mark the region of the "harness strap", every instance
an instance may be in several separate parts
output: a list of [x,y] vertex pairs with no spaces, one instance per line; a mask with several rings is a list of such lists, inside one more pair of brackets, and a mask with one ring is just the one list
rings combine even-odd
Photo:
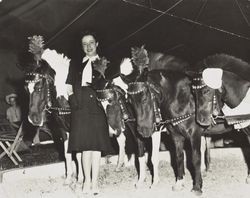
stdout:
[[45,110],[49,113],[51,114],[53,112],[57,114],[58,115],[66,115],[71,114],[71,109],[67,108],[52,107],[47,108]]
[[156,123],[157,128],[158,127],[163,125],[172,124],[174,126],[175,126],[191,118],[192,115],[194,115],[194,113],[190,113],[190,114],[183,115],[181,116],[169,119],[164,120],[166,121],[162,121],[158,123]]

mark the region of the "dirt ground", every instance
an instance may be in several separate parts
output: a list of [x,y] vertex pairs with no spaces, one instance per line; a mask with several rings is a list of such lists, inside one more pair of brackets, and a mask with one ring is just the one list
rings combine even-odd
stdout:
[[[1,198],[4,198],[4,195],[10,198],[22,197],[29,198],[41,197],[44,198],[60,198],[64,197],[71,198],[80,197],[115,198],[161,198],[165,197],[174,198],[186,198],[197,197],[191,193],[192,183],[190,174],[188,170],[186,170],[185,183],[185,190],[178,192],[173,192],[172,189],[175,179],[173,169],[168,161],[164,161],[162,160],[159,165],[160,181],[157,187],[152,189],[149,189],[151,177],[149,171],[147,171],[147,178],[143,187],[137,190],[134,186],[137,177],[137,173],[134,166],[124,167],[123,171],[119,172],[115,172],[115,164],[105,164],[101,166],[100,181],[100,194],[95,196],[91,195],[86,196],[82,194],[80,184],[64,186],[63,183],[64,182],[63,177],[59,175],[54,177],[41,177],[42,173],[28,179],[17,178],[15,182],[12,180],[11,184],[7,182],[3,182],[0,187],[2,187],[2,193]],[[247,167],[240,152],[227,150],[223,154],[212,155],[211,172],[208,172],[203,178],[203,194],[199,197],[204,198],[250,198],[250,184],[246,184],[245,181],[247,174]]]

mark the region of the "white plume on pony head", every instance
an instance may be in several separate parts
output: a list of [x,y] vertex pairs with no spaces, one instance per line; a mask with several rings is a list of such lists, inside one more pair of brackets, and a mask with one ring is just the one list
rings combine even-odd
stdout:
[[213,89],[219,89],[222,85],[222,80],[223,70],[220,68],[207,68],[203,70],[202,75],[204,83],[209,87]]
[[131,74],[133,70],[133,66],[130,58],[124,58],[121,63],[120,66],[120,73],[126,76],[127,75]]
[[43,59],[54,69],[56,73],[55,78],[55,83],[57,94],[57,96],[64,96],[68,101],[68,98],[66,80],[68,73],[70,61],[70,59],[68,59],[68,57],[63,54],[60,54],[55,51],[57,50],[45,49],[42,55],[42,59]]
[[113,84],[119,86],[121,88],[127,93],[128,85],[122,80],[120,76],[117,77],[112,80]]

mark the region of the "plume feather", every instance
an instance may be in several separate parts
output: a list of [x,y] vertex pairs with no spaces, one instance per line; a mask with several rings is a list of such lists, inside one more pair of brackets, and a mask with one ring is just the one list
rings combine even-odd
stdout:
[[97,59],[92,62],[93,64],[93,68],[101,73],[105,79],[105,72],[108,66],[108,63],[111,63],[104,57],[100,57],[102,58]]
[[136,66],[137,66],[140,71],[143,71],[143,69],[148,67],[149,61],[148,53],[146,49],[145,50],[144,45],[139,48],[140,47],[133,47],[131,48],[132,60],[135,65]]
[[55,84],[57,92],[57,96],[64,96],[67,100],[68,98],[66,81],[68,73],[70,63],[70,59],[66,56],[63,54],[57,53],[56,50],[47,49],[43,51],[42,58],[43,59],[54,69],[56,73],[55,78]]
[[133,64],[132,66],[131,59],[129,58],[124,58],[121,63],[120,66],[120,73],[126,76],[132,73],[133,69]]

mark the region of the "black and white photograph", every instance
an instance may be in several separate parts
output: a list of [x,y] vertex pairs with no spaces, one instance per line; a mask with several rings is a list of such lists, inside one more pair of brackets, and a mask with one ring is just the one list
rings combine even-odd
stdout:
[[7,198],[156,198],[250,198],[250,192],[250,0],[0,0],[0,198]]

